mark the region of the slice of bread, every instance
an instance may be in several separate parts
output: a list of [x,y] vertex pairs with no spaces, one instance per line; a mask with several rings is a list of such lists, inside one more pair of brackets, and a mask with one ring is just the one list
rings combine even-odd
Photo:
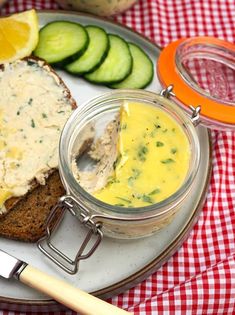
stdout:
[[[18,199],[17,201],[8,213],[4,217],[0,219],[0,236],[3,237],[28,242],[35,242],[44,235],[46,222],[51,210],[58,200],[65,192],[59,177],[58,171],[56,169],[48,178],[45,185],[39,185],[23,197]],[[59,218],[57,216],[52,224],[54,226]]]
[[[4,203],[4,211],[0,211],[0,236],[22,241],[31,242],[37,241],[45,232],[45,226],[48,215],[60,196],[64,195],[64,189],[57,170],[58,164],[58,157],[56,153],[53,157],[53,164],[51,156],[47,163],[41,169],[37,168],[37,173],[31,178],[27,178],[28,182],[23,184],[23,188],[19,185],[13,193]],[[37,92],[35,98],[31,93],[32,89],[27,87],[35,84],[36,89],[40,89],[45,90],[45,101],[40,100],[40,103],[55,102],[55,111],[67,106],[72,110],[76,107],[76,103],[67,87],[59,76],[53,71],[51,67],[42,60],[33,57],[29,57],[12,64],[0,65],[0,96],[5,94],[11,111],[10,102],[12,96],[7,94],[12,90],[15,94],[24,95],[24,105],[26,99],[35,101],[37,106],[39,107],[36,101]],[[26,134],[25,139],[17,140],[16,145],[20,148],[24,148],[24,143],[21,141],[31,141],[31,135],[35,130],[38,125],[43,125],[45,120],[40,123],[38,111],[41,109],[36,107],[35,120],[31,112],[22,113],[25,107],[19,104],[22,110],[19,116],[16,111],[15,116],[18,120],[12,124],[15,129],[19,128],[19,119],[28,120],[28,128],[30,123],[33,130]],[[11,184],[12,180],[7,172],[11,168],[7,168],[6,155],[0,152],[0,190],[7,190],[6,180]],[[58,137],[55,141],[58,142],[60,133],[63,126],[60,121],[60,129],[57,124],[59,115],[57,115],[50,125],[44,127],[49,131],[45,135],[47,147],[45,143],[45,153],[50,150],[50,142],[48,143],[50,129],[54,128],[54,122],[57,129]],[[11,86],[11,75],[14,79],[14,66],[18,69],[17,74],[19,78],[16,83],[12,78],[12,87],[7,87],[4,85],[7,77],[8,82]],[[1,100],[0,109],[0,121],[5,119],[3,109],[3,100]],[[50,93],[49,89],[48,82],[53,82],[53,97],[47,97]],[[37,73],[40,82],[34,82],[36,77],[30,78],[30,71]],[[32,150],[35,150],[35,159],[39,159],[44,151],[38,154],[32,142]],[[27,76],[23,74],[19,74],[19,67],[26,67]],[[26,173],[30,173],[31,164],[29,163]],[[4,141],[4,132],[0,136],[0,140]],[[64,124],[70,112],[66,112],[66,117],[63,122]],[[40,133],[33,139],[40,139]],[[38,140],[38,145],[43,145],[44,143]],[[46,119],[50,113],[43,114]],[[14,141],[14,137],[11,135],[10,141]],[[22,181],[18,173],[16,178]],[[60,92],[56,101],[58,88]],[[8,117],[8,121],[13,117],[14,115]],[[37,130],[43,130],[41,126]],[[14,183],[18,182],[14,177]],[[17,193],[23,190],[23,194]],[[19,84],[18,91],[16,85]],[[6,129],[9,129],[9,123]],[[25,192],[25,187],[28,188]]]

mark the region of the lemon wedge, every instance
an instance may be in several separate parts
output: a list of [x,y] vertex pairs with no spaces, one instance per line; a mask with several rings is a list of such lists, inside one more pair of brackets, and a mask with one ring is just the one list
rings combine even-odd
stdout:
[[0,63],[4,63],[13,61],[30,55],[35,48],[38,42],[39,35],[38,24],[38,20],[36,12],[34,9],[14,14],[8,17],[0,18]]

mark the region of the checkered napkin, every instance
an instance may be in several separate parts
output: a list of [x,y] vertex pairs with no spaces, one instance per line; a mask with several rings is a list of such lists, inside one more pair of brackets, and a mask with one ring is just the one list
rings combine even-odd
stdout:
[[[213,156],[213,170],[207,199],[198,221],[187,240],[175,255],[156,272],[143,282],[132,289],[109,300],[113,304],[139,315],[148,314],[235,314],[235,132],[214,132],[212,134]],[[232,42],[235,42],[235,0],[140,0],[137,4],[125,13],[116,17],[115,19],[141,33],[157,44],[163,47],[170,42],[182,37],[197,36],[212,36]],[[7,3],[0,12],[0,15],[12,13],[32,8],[41,9],[58,9],[57,4],[53,1],[32,1],[14,0]],[[0,311],[0,315],[16,314],[12,312]],[[49,314],[75,314],[74,312],[58,312]],[[231,89],[235,92],[235,85]]]

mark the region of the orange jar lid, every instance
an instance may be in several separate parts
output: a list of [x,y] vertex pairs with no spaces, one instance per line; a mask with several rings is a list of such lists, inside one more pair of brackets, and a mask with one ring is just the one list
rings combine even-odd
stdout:
[[235,129],[235,45],[225,41],[210,37],[197,37],[193,38],[184,38],[171,43],[161,52],[157,66],[157,71],[161,84],[165,87],[170,85],[174,85],[174,92],[176,96],[175,101],[186,109],[191,105],[195,107],[201,105],[201,120],[203,124],[214,129]]

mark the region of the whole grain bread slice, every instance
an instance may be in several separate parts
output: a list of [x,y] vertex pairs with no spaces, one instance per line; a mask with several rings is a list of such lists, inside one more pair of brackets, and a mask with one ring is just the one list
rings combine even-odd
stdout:
[[[4,237],[21,241],[30,242],[34,242],[44,235],[46,221],[51,210],[56,203],[59,197],[64,194],[64,189],[60,179],[58,170],[52,169],[45,174],[45,184],[39,183],[35,178],[31,180],[30,190],[23,196],[12,197],[5,202],[5,211],[0,216],[0,237]],[[56,82],[62,87],[69,104],[72,109],[76,108],[76,102],[72,97],[70,91],[63,81],[53,69],[44,61],[40,59],[32,57],[29,57],[22,60],[22,62],[27,62],[29,69],[36,66],[41,68],[48,73],[48,75],[53,77]],[[4,71],[5,65],[0,65],[0,71]]]
[[[44,235],[46,226],[47,219],[52,209],[57,202],[59,197],[61,197],[65,192],[57,170],[55,170],[48,178],[45,185],[38,185],[33,190],[26,194],[23,198],[19,198],[9,212],[4,217],[0,219],[0,236],[3,237],[20,241],[29,242],[35,242]],[[52,223],[53,227],[57,221],[59,212]]]

